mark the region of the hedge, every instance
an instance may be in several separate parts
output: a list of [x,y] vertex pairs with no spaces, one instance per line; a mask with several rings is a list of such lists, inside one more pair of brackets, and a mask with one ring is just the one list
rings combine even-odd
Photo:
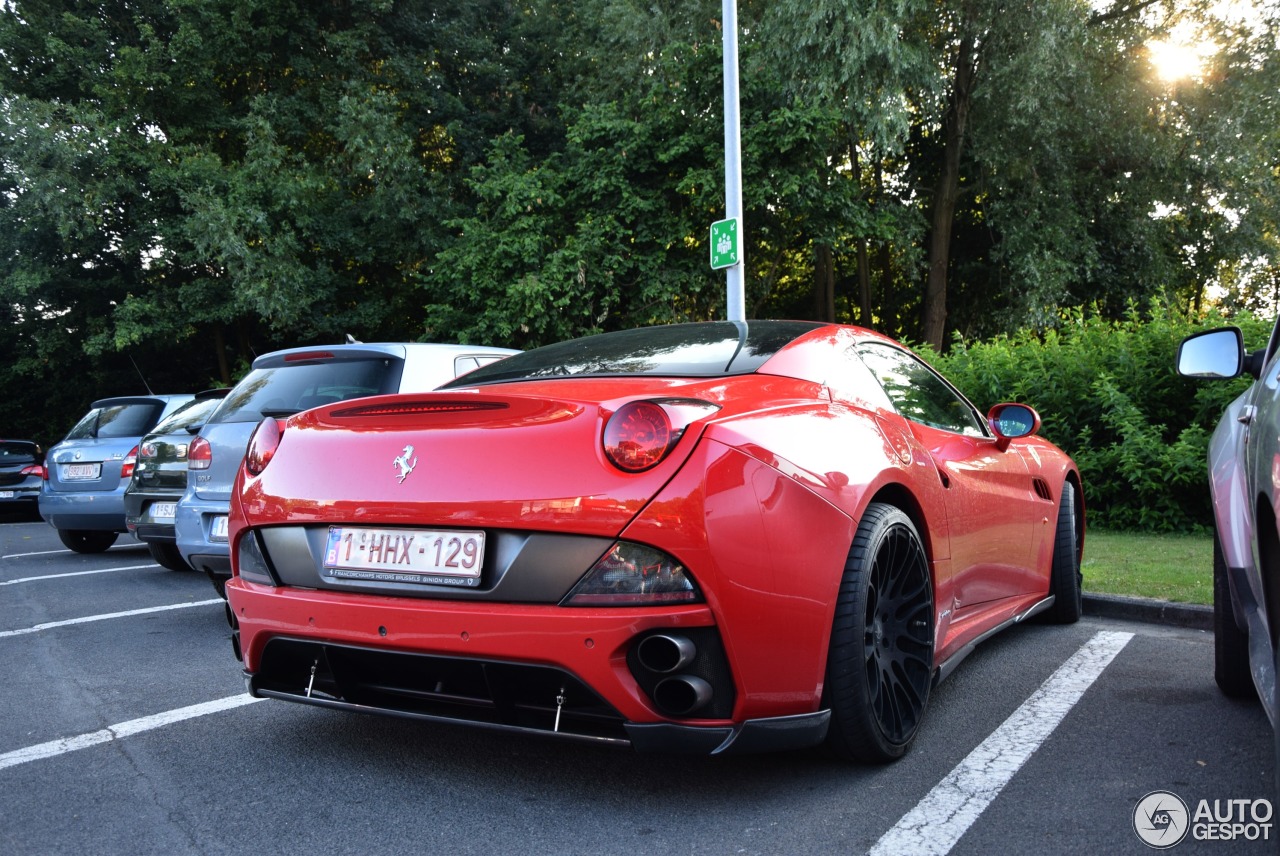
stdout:
[[1194,331],[1232,324],[1243,329],[1247,348],[1264,346],[1272,324],[1243,312],[1227,319],[1215,312],[1196,318],[1158,304],[1141,313],[1132,307],[1124,320],[1107,320],[1092,312],[1077,310],[1062,315],[1058,327],[1045,331],[1028,330],[982,342],[955,341],[944,355],[918,350],[980,408],[1011,400],[1031,405],[1042,415],[1042,434],[1073,456],[1080,468],[1090,525],[1111,529],[1157,532],[1203,532],[1212,525],[1207,479],[1207,442],[1226,405],[1249,386],[1250,377],[1226,381],[1192,381],[1175,373],[1178,343]]

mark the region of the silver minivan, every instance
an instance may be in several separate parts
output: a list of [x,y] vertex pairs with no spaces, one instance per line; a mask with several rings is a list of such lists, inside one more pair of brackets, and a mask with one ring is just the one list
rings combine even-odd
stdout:
[[189,446],[187,488],[175,511],[177,549],[188,565],[207,574],[220,594],[231,572],[228,540],[227,518],[233,482],[254,428],[266,417],[283,418],[317,406],[369,395],[430,391],[474,369],[518,352],[510,349],[444,344],[404,343],[358,344],[292,348],[257,357],[250,372],[232,389]]

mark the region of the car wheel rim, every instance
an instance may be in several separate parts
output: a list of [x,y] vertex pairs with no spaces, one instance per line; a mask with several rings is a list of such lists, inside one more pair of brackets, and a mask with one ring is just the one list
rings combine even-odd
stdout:
[[868,586],[864,646],[868,696],[874,718],[885,737],[893,742],[903,742],[910,738],[920,721],[927,698],[932,666],[932,598],[923,550],[911,531],[904,526],[894,526],[886,534],[880,545],[871,569]]

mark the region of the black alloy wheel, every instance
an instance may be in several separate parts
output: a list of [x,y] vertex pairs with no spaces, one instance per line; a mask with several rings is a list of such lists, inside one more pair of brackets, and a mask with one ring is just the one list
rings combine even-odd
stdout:
[[882,763],[900,758],[910,748],[922,719],[933,679],[934,619],[933,592],[923,545],[911,518],[894,506],[873,502],[860,521],[845,568],[837,601],[827,668],[826,701],[832,712],[828,741],[836,755],[849,760]]

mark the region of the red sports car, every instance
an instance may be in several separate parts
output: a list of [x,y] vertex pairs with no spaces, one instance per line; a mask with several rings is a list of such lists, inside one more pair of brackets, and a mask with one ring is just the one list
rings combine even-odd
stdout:
[[795,748],[826,742],[843,758],[886,762],[908,751],[933,687],[985,636],[1040,612],[1062,623],[1079,618],[1083,513],[1079,472],[1066,454],[1036,435],[1039,416],[1025,404],[998,404],[986,418],[929,366],[896,342],[861,328],[796,321],[679,324],[593,336],[532,350],[477,370],[433,393],[355,399],[260,423],[249,446],[229,511],[234,576],[227,588],[234,643],[252,694],[348,710],[383,713],[670,752],[717,753]]

